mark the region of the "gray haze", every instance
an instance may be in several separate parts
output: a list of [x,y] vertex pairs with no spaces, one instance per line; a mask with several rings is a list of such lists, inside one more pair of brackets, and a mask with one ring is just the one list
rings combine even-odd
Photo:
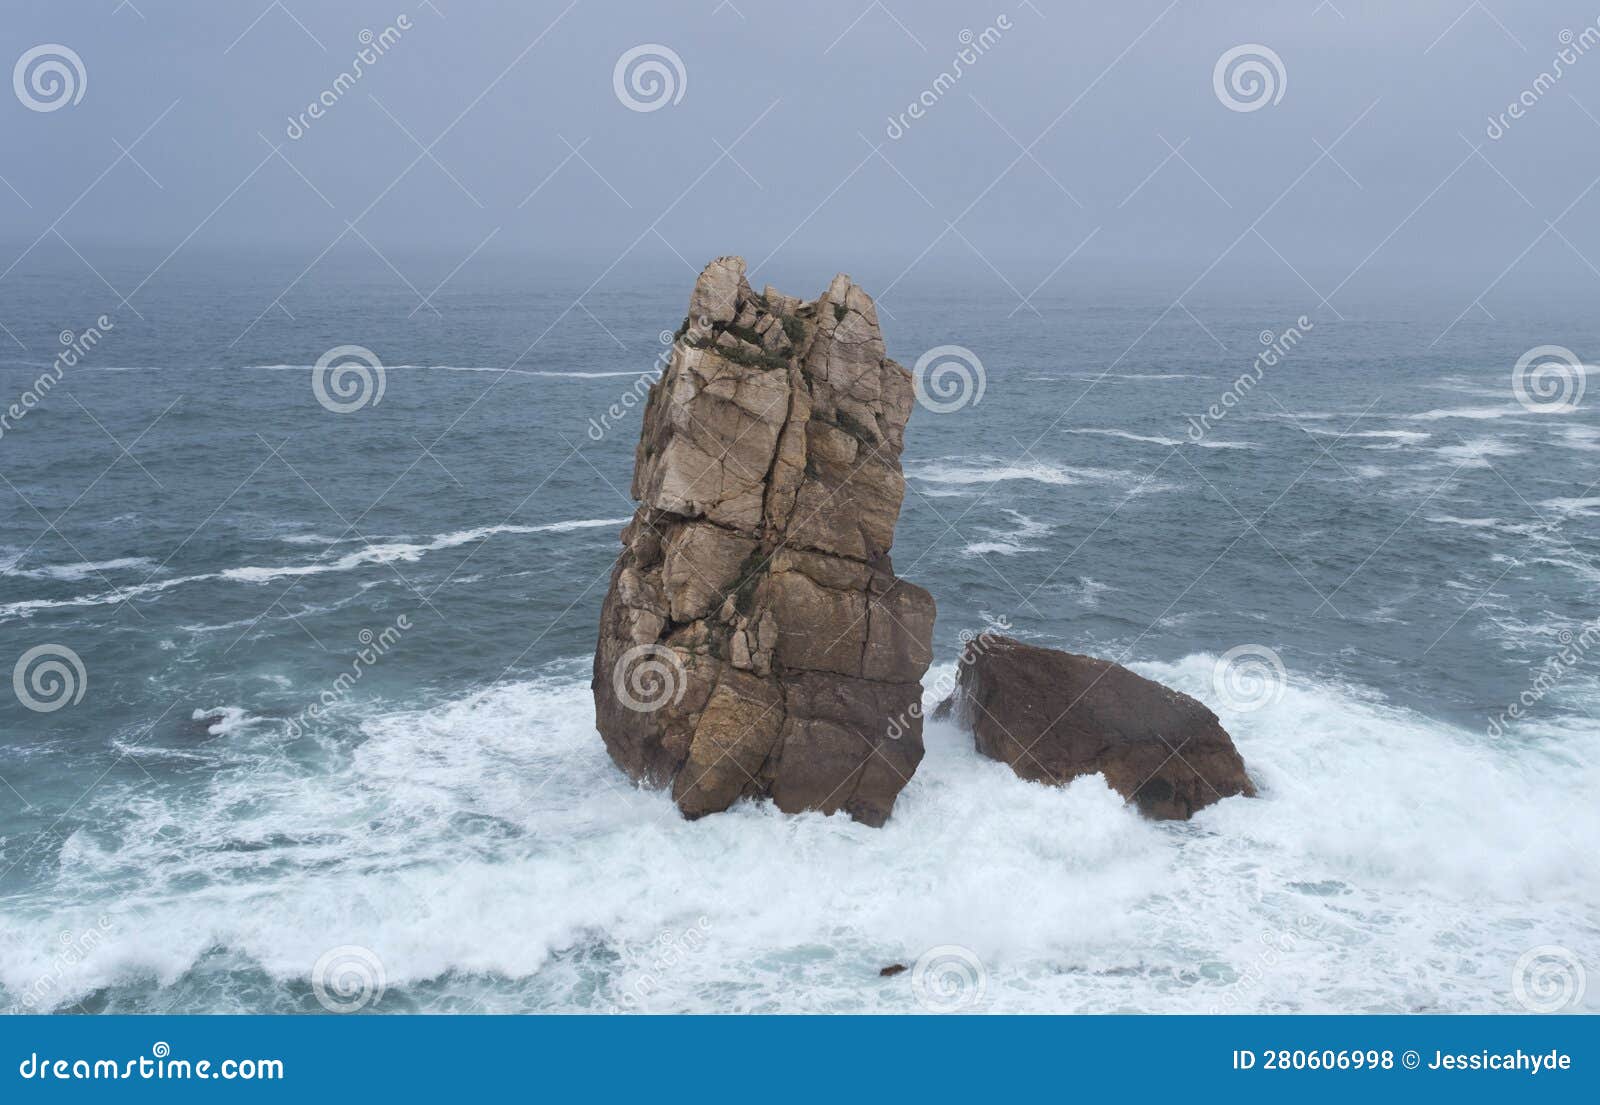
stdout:
[[[88,73],[81,103],[42,113],[0,96],[1,305],[8,285],[64,258],[104,266],[127,244],[171,260],[134,298],[158,295],[164,273],[221,251],[244,263],[266,251],[306,266],[323,257],[382,265],[427,252],[438,276],[465,259],[508,254],[570,267],[572,282],[625,285],[628,272],[678,270],[730,251],[747,255],[759,280],[795,267],[870,273],[878,283],[948,273],[1022,295],[1129,270],[1166,273],[1175,285],[1246,278],[1315,291],[1313,302],[1447,286],[1458,298],[1543,287],[1592,294],[1600,277],[1600,57],[1582,56],[1496,141],[1486,125],[1552,66],[1562,31],[1581,33],[1597,14],[1585,3],[1442,0],[1105,1],[1013,3],[703,0],[686,3],[313,0],[7,0],[5,66],[43,42],[71,46]],[[672,47],[687,73],[681,101],[647,113],[629,110],[612,90],[613,65],[626,50],[650,42]],[[1227,109],[1213,90],[1213,64],[1231,47],[1259,42],[1279,54],[1286,77],[1281,101],[1247,113]],[[351,66],[362,30],[380,31],[404,14],[413,26],[297,140],[289,123]],[[963,31],[981,32],[1004,16],[1012,26],[896,140],[885,127],[952,65]]]

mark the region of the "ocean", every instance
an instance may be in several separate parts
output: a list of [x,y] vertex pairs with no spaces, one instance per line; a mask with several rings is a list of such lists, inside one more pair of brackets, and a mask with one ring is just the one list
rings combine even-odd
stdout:
[[[629,500],[639,385],[683,317],[693,271],[591,271],[486,255],[434,292],[412,292],[379,266],[184,258],[126,304],[68,256],[5,282],[0,399],[23,412],[0,425],[0,657],[17,669],[0,706],[0,1009],[78,1012],[585,1012],[922,1012],[929,993],[881,967],[955,957],[967,1008],[997,1012],[1496,1012],[1526,1009],[1530,952],[1600,969],[1600,656],[1587,655],[1600,607],[1600,382],[1571,411],[1537,412],[1512,393],[1517,358],[1545,343],[1600,356],[1594,314],[1537,303],[1451,321],[1461,304],[1339,303],[1342,319],[1290,286],[1173,300],[1186,281],[1058,281],[1026,305],[982,270],[919,281],[854,270],[879,303],[890,354],[908,366],[940,344],[969,349],[984,381],[944,412],[919,407],[909,425],[895,569],[939,602],[929,705],[947,686],[963,636],[1000,623],[1025,640],[1115,659],[1216,709],[1261,790],[1178,823],[1146,822],[1095,776],[1058,789],[1020,781],[946,722],[927,725],[927,755],[883,829],[751,804],[692,823],[613,767],[594,729],[589,681],[597,618]],[[384,365],[350,412],[318,400],[313,365],[341,344],[369,348]],[[797,264],[751,277],[809,299],[833,270]],[[113,286],[130,289],[154,262],[132,253],[101,266]],[[36,380],[92,327],[94,344],[41,395]],[[1298,338],[1259,374],[1251,366],[1292,327]],[[1218,677],[1239,654],[1256,658],[1242,686]],[[1579,987],[1578,1009],[1600,1010],[1600,986]],[[57,667],[29,683],[26,655]]]

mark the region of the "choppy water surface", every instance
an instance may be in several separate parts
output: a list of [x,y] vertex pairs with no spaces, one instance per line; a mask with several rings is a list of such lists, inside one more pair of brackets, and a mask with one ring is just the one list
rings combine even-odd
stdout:
[[[250,322],[268,295],[212,272],[116,328],[0,439],[0,659],[62,645],[83,662],[82,700],[37,713],[7,693],[0,714],[0,997],[6,1006],[121,1011],[317,1011],[313,965],[344,945],[380,963],[386,990],[371,1010],[919,1010],[909,975],[880,979],[878,968],[954,944],[982,965],[982,1007],[999,1011],[1508,1010],[1518,957],[1553,944],[1600,971],[1598,659],[1578,655],[1516,720],[1501,715],[1600,614],[1600,383],[1573,413],[1533,414],[1511,395],[1511,365],[1534,344],[1600,351],[1600,333],[1558,310],[1455,327],[1385,308],[1326,318],[1197,444],[1187,428],[1305,308],[1290,298],[1188,303],[1210,336],[1156,291],[1105,288],[1039,298],[1042,319],[970,288],[896,290],[882,304],[891,354],[910,366],[930,346],[958,342],[982,358],[982,402],[911,420],[896,567],[939,600],[933,697],[966,631],[1005,618],[1022,637],[1119,659],[1209,703],[1234,735],[1263,796],[1220,803],[1183,825],[1143,822],[1095,777],[1058,790],[1020,782],[944,724],[928,727],[928,755],[884,830],[753,806],[691,824],[615,771],[593,729],[587,658],[627,496],[638,409],[593,435],[590,422],[631,389],[682,315],[690,274],[585,300],[530,276],[463,277],[443,318],[405,316],[384,287],[345,286],[315,314]],[[82,329],[101,311],[63,282],[33,284],[11,314],[41,320],[0,371],[6,403],[32,386],[60,328]],[[387,364],[382,402],[337,415],[316,403],[309,365],[342,342],[370,346]],[[1217,660],[1242,644],[1273,650],[1285,667],[1280,692],[1252,698],[1217,686]]]

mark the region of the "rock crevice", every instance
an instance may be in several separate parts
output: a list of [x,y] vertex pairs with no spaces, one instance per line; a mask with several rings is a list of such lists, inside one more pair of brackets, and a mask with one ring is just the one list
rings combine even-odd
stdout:
[[724,809],[742,797],[769,797],[784,811],[844,811],[867,824],[881,824],[923,755],[919,720],[911,715],[930,656],[934,603],[927,591],[895,577],[889,553],[905,487],[899,459],[914,397],[910,373],[887,357],[871,297],[842,274],[813,302],[749,288],[742,259],[726,256],[709,264],[697,282],[670,361],[646,404],[631,489],[640,506],[621,536],[624,544],[603,606],[593,685],[599,730],[613,759],[635,779],[670,788],[678,807],[691,818]]

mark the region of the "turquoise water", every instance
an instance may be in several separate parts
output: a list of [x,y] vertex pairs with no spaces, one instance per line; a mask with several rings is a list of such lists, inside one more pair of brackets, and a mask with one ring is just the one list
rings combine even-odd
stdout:
[[[1503,713],[1600,614],[1600,389],[1568,414],[1532,414],[1511,394],[1511,366],[1532,345],[1600,351],[1600,328],[1552,306],[1443,329],[1460,305],[1308,311],[1291,291],[1171,304],[1172,291],[1130,279],[1038,297],[1039,318],[979,281],[896,287],[880,302],[889,352],[908,366],[933,345],[962,344],[983,361],[982,401],[911,419],[895,566],[940,603],[930,698],[968,632],[1003,618],[1025,638],[1122,660],[1211,704],[1235,736],[1263,797],[1219,803],[1186,825],[1144,823],[1094,778],[1058,791],[1017,781],[948,726],[930,725],[928,756],[884,830],[753,806],[691,824],[613,769],[593,729],[588,683],[596,620],[627,500],[638,408],[590,429],[656,362],[683,313],[692,273],[614,277],[573,306],[584,285],[523,264],[485,263],[450,283],[438,315],[372,278],[319,270],[288,315],[268,305],[299,268],[193,266],[119,315],[72,269],[11,288],[0,385],[6,403],[29,390],[70,331],[110,319],[101,341],[0,439],[0,660],[63,645],[83,664],[60,708],[38,713],[8,692],[0,706],[0,1002],[8,1007],[103,1011],[319,1011],[313,968],[332,948],[361,947],[382,969],[377,1010],[918,1010],[908,976],[880,979],[877,968],[957,944],[982,964],[984,1007],[999,1010],[1508,1010],[1519,956],[1547,944],[1600,968],[1593,853],[1600,840],[1600,663],[1582,655],[1516,720]],[[311,365],[346,342],[371,348],[385,364],[382,400],[342,415],[317,403]],[[1313,321],[1299,345],[1195,445],[1187,428],[1301,314]],[[1234,701],[1215,680],[1219,657],[1244,644],[1273,650],[1285,676],[1265,703]],[[832,273],[773,275],[785,292],[815,296]]]

